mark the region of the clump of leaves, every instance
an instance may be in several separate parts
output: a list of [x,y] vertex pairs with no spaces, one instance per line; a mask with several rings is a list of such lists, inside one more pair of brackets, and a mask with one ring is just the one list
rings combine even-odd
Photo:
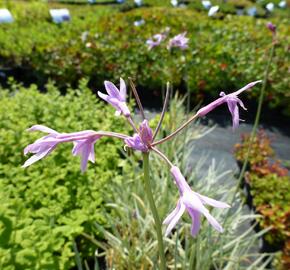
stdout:
[[256,211],[262,215],[262,217],[258,219],[261,229],[270,228],[269,232],[266,233],[265,238],[266,242],[271,245],[273,249],[283,249],[282,254],[283,260],[281,259],[279,269],[287,269],[287,261],[289,261],[289,249],[287,252],[287,241],[289,241],[290,233],[290,178],[288,175],[288,170],[281,165],[280,161],[273,159],[274,155],[274,152],[271,146],[271,140],[264,131],[260,131],[253,139],[251,144],[250,135],[242,135],[242,143],[235,145],[235,154],[238,161],[243,163],[249,153],[249,171],[246,175],[245,179],[250,187],[250,193],[253,198],[253,205]]
[[[259,130],[256,136],[251,140],[251,135],[249,134],[243,134],[241,139],[241,143],[236,144],[235,147],[235,156],[238,161],[242,163],[246,158],[248,154],[248,161],[251,167],[252,166],[260,166],[265,164],[268,160],[268,158],[273,156],[274,152],[271,146],[271,140],[264,130]],[[249,147],[251,149],[248,151]]]
[[79,130],[92,129],[96,130],[112,128],[121,132],[128,132],[123,122],[115,117],[112,109],[98,101],[86,85],[87,81],[83,79],[77,89],[69,89],[64,97],[52,83],[47,85],[45,94],[39,92],[38,88],[33,85],[27,88],[12,82],[9,89],[0,89],[0,238],[0,269],[69,269],[75,266],[75,254],[78,253],[85,260],[92,258],[95,250],[95,245],[90,241],[88,236],[92,234],[101,239],[102,235],[93,223],[106,224],[106,219],[104,214],[102,190],[106,189],[108,182],[119,174],[120,149],[123,145],[118,141],[107,139],[101,140],[97,145],[99,155],[96,158],[96,165],[90,165],[86,174],[80,174],[80,162],[70,154],[71,145],[59,145],[62,149],[49,155],[44,162],[40,161],[34,166],[27,169],[20,168],[24,161],[23,151],[24,147],[35,140],[40,134],[28,133],[26,129],[36,123],[47,125],[60,132],[68,132]]
[[265,238],[267,242],[273,245],[280,245],[284,243],[290,235],[290,178],[287,176],[281,177],[276,174],[269,174],[261,177],[253,173],[248,177],[250,178],[251,194],[253,197],[253,203],[256,208],[257,212],[261,213],[263,217],[260,221],[260,226],[263,228],[271,227],[271,230],[266,234]]
[[[72,19],[68,24],[56,25],[50,22],[49,11],[50,5],[57,5],[42,2],[34,3],[22,3],[12,4],[10,9],[16,19],[12,25],[0,25],[0,49],[1,65],[6,69],[21,69],[21,80],[36,82],[41,85],[49,78],[55,79],[59,87],[64,87],[68,84],[77,85],[78,80],[84,76],[90,77],[90,83],[95,85],[107,79],[116,80],[121,76],[136,78],[139,88],[154,95],[162,94],[157,90],[162,88],[165,81],[170,81],[180,89],[184,89],[185,82],[192,93],[191,98],[199,101],[204,97],[216,97],[217,89],[224,90],[239,89],[245,81],[250,81],[254,78],[259,78],[263,72],[267,60],[265,56],[272,39],[270,31],[264,26],[268,21],[261,19],[255,19],[245,16],[225,16],[223,20],[209,19],[206,11],[199,1],[189,1],[199,6],[202,12],[197,12],[192,8],[182,9],[168,7],[172,4],[168,0],[160,4],[159,1],[145,2],[153,6],[133,9],[127,12],[119,12],[119,8],[125,5],[79,5],[64,6],[71,11]],[[290,93],[288,89],[289,81],[289,76],[284,76],[288,71],[288,64],[284,57],[287,53],[289,32],[288,18],[273,18],[273,23],[279,25],[279,42],[277,42],[268,82],[269,91],[265,98],[270,106],[283,108],[289,112]],[[188,50],[169,53],[166,47],[166,41],[160,46],[148,51],[146,40],[167,27],[171,28],[170,37],[187,30],[190,41]],[[235,11],[231,3],[219,3],[221,14],[224,9]],[[255,90],[249,92],[249,98],[257,99],[259,91]],[[146,23],[136,28],[134,22],[143,19]],[[243,82],[238,78],[243,77]]]

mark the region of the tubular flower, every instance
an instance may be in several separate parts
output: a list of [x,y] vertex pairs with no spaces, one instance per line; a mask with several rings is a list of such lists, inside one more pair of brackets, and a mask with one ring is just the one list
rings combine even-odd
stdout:
[[167,47],[169,50],[174,47],[180,48],[180,49],[184,50],[188,48],[188,44],[189,38],[185,38],[186,32],[183,33],[179,34],[175,36],[171,39],[170,39]]
[[160,43],[166,39],[170,31],[170,27],[166,27],[161,33],[156,34],[151,38],[146,41],[147,47],[148,45],[148,50],[152,50],[151,49],[160,45]]
[[82,157],[81,170],[84,171],[86,170],[88,160],[94,163],[94,144],[101,136],[97,132],[89,130],[78,132],[63,134],[59,133],[54,130],[42,125],[35,125],[28,129],[28,131],[40,131],[45,132],[49,134],[37,140],[32,144],[28,145],[24,150],[24,154],[33,153],[34,155],[29,158],[24,164],[23,167],[27,167],[50,154],[56,147],[59,143],[66,142],[74,142],[73,155],[81,155]]
[[174,166],[171,168],[171,172],[175,180],[175,182],[179,190],[180,196],[176,207],[166,218],[163,223],[164,224],[168,225],[165,235],[167,236],[180,219],[186,209],[192,220],[191,235],[194,236],[198,233],[201,224],[200,220],[202,215],[204,215],[210,224],[219,232],[223,232],[223,228],[209,212],[207,208],[203,205],[207,204],[214,207],[219,208],[226,208],[230,207],[228,204],[209,198],[192,191],[185,179],[181,173],[178,167]]
[[257,80],[259,81],[255,81],[248,84],[244,87],[238,90],[237,91],[227,95],[223,92],[219,93],[221,97],[202,108],[197,112],[197,115],[201,117],[205,115],[214,109],[218,106],[224,103],[227,103],[228,107],[229,110],[232,116],[232,123],[233,129],[237,128],[239,125],[239,120],[240,122],[239,115],[238,103],[245,111],[246,109],[243,103],[238,97],[238,95],[247,90],[255,86],[256,84],[261,82],[261,80]]
[[150,50],[155,47],[160,45],[160,44],[166,37],[166,35],[162,34],[155,34],[152,38],[147,40],[146,43],[148,47],[148,50]]
[[121,77],[120,80],[120,90],[111,82],[110,81],[106,81],[104,82],[105,88],[108,94],[109,95],[104,94],[99,91],[98,92],[99,97],[111,104],[115,109],[116,107],[116,115],[120,115],[122,114],[126,117],[130,117],[130,112],[127,106],[126,101],[126,86],[124,81]]
[[94,145],[96,141],[100,138],[101,138],[101,135],[95,135],[97,136],[93,136],[90,138],[86,138],[88,139],[74,141],[74,146],[72,152],[73,156],[80,155],[82,159],[81,164],[81,171],[83,172],[86,170],[87,166],[88,160],[94,163],[95,161]]
[[147,120],[145,119],[141,124],[139,129],[139,133],[138,134],[136,133],[131,137],[126,138],[125,141],[126,145],[133,149],[138,150],[142,152],[148,152],[150,148],[150,145],[152,141],[153,135],[151,128],[150,128]]

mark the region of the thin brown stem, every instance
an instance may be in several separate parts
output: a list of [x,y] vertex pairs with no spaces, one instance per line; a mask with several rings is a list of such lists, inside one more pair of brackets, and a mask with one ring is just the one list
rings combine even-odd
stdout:
[[166,94],[163,107],[161,115],[157,126],[154,132],[153,137],[153,142],[155,138],[157,136],[158,132],[159,131],[163,120],[165,115],[166,110],[168,105],[170,89],[170,85],[168,81],[166,87]]
[[164,142],[170,139],[176,135],[186,127],[194,120],[200,115],[196,114],[193,116],[186,122],[180,127],[172,133],[166,137],[156,142],[152,143],[152,146],[154,146]]
[[129,78],[129,82],[134,95],[137,102],[138,106],[140,110],[141,115],[144,121],[145,118],[146,119],[144,112],[143,106],[142,105],[138,94],[136,88],[132,79],[132,78],[129,77],[128,80]]
[[151,147],[152,151],[153,151],[159,155],[161,157],[163,158],[161,159],[164,159],[170,167],[174,166],[171,162],[161,151],[154,147]]
[[128,118],[127,116],[127,119],[129,123],[132,127],[135,133],[138,133],[138,130],[134,123],[132,118],[131,117],[130,115]]

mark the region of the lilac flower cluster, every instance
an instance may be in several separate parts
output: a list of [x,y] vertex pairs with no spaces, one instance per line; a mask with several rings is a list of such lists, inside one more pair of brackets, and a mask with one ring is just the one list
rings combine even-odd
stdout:
[[[191,236],[197,235],[201,225],[201,215],[205,216],[208,221],[217,231],[222,232],[222,227],[217,221],[209,212],[205,205],[207,205],[218,208],[226,208],[230,207],[228,204],[212,199],[193,191],[190,187],[181,173],[178,167],[174,166],[162,152],[156,148],[156,146],[170,139],[177,134],[193,121],[196,117],[201,117],[205,115],[221,104],[226,103],[231,113],[233,121],[233,129],[239,125],[239,112],[238,105],[245,109],[243,103],[237,96],[261,81],[256,81],[249,84],[237,91],[227,95],[222,92],[221,97],[201,109],[177,130],[168,136],[158,141],[153,141],[156,135],[160,126],[158,126],[154,133],[150,127],[148,121],[144,118],[138,129],[135,125],[126,102],[126,86],[124,81],[121,77],[120,82],[120,90],[111,82],[105,81],[105,88],[108,94],[98,93],[99,96],[114,107],[117,115],[123,115],[132,127],[134,131],[133,136],[126,135],[112,132],[87,130],[78,132],[68,133],[60,133],[52,129],[42,125],[35,125],[28,129],[28,131],[41,131],[48,134],[24,148],[24,154],[32,153],[33,155],[24,163],[23,167],[26,167],[49,155],[60,143],[69,142],[73,143],[72,155],[81,155],[81,171],[86,171],[88,161],[95,162],[94,144],[103,137],[111,137],[118,138],[124,141],[126,147],[143,152],[154,152],[166,161],[169,166],[176,185],[179,191],[180,197],[177,202],[177,206],[165,219],[163,223],[167,225],[166,235],[168,235],[186,210],[192,219]],[[141,110],[143,109],[137,94],[135,95]]]
[[[188,44],[189,38],[186,37],[186,32],[185,32],[175,36],[169,40],[167,45],[167,49],[170,50],[175,47],[176,48],[180,48],[178,49],[184,50],[188,48]],[[164,41],[167,37],[169,32],[169,28],[167,28],[164,32],[156,34],[150,39],[147,40],[146,43],[148,47],[148,50],[152,50],[151,49],[160,45],[162,41]]]

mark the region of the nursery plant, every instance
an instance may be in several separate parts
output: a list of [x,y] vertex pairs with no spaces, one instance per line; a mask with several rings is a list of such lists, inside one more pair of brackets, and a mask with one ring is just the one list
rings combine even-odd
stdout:
[[166,264],[160,217],[159,216],[153,196],[149,176],[149,153],[156,153],[169,167],[180,196],[177,202],[177,206],[165,219],[163,223],[167,225],[165,236],[170,233],[186,210],[192,219],[191,234],[193,237],[199,232],[201,225],[201,219],[203,215],[207,220],[217,231],[222,232],[222,227],[205,206],[206,205],[219,208],[226,208],[231,207],[227,204],[213,199],[192,190],[182,174],[179,168],[172,163],[156,146],[159,145],[173,138],[188,126],[196,118],[204,116],[220,105],[226,103],[232,116],[233,128],[239,127],[239,110],[238,106],[244,107],[243,102],[237,97],[243,92],[252,88],[262,81],[256,81],[248,84],[235,92],[229,94],[221,93],[221,97],[200,109],[182,125],[173,132],[161,140],[155,140],[163,120],[169,96],[169,84],[167,84],[167,98],[164,103],[165,105],[154,133],[151,129],[147,120],[140,100],[132,81],[131,86],[141,113],[143,119],[138,128],[135,124],[129,109],[126,103],[126,84],[121,77],[119,90],[112,82],[105,81],[106,94],[98,92],[99,96],[113,106],[116,110],[115,114],[124,116],[134,132],[133,136],[123,134],[109,131],[101,131],[87,130],[70,133],[61,133],[46,126],[37,124],[28,129],[28,131],[41,131],[48,134],[23,149],[25,154],[32,153],[33,155],[24,163],[23,167],[27,167],[50,154],[59,144],[67,142],[73,142],[73,146],[72,155],[81,155],[81,171],[86,171],[88,161],[95,162],[94,146],[97,141],[105,137],[121,139],[125,144],[125,149],[130,148],[130,149],[142,152],[143,159],[144,179],[144,190],[146,194],[154,220],[158,243],[159,255],[159,263],[160,269],[166,269]]
[[[159,149],[183,171],[189,184],[196,190],[202,193],[228,202],[234,196],[235,200],[228,219],[223,223],[224,233],[221,234],[212,229],[210,225],[203,223],[202,228],[195,238],[190,237],[191,218],[187,217],[180,222],[169,236],[164,238],[167,269],[267,269],[267,266],[273,255],[258,253],[259,239],[266,230],[256,233],[253,228],[255,224],[250,225],[253,220],[259,216],[246,213],[239,193],[235,194],[235,184],[231,180],[231,171],[223,170],[223,161],[213,160],[210,167],[206,167],[205,162],[209,157],[203,156],[197,161],[191,161],[190,156],[201,138],[212,131],[201,126],[195,121],[194,127],[180,136],[176,136],[170,144],[161,144]],[[105,197],[106,207],[114,213],[113,218],[108,210],[106,211],[111,230],[97,224],[96,225],[103,233],[107,241],[105,245],[105,252],[96,246],[98,258],[105,256],[107,269],[156,269],[158,246],[155,235],[154,220],[150,211],[149,203],[144,192],[142,167],[136,166],[136,162],[140,157],[139,153],[133,153],[127,156],[127,162],[122,162],[122,168],[123,174],[111,181],[110,191]],[[155,165],[150,168],[151,183],[154,190],[154,197],[158,212],[161,217],[165,216],[174,203],[173,198],[179,197],[169,171],[164,170],[164,163],[155,155],[150,155],[150,162]],[[172,132],[185,117],[184,100],[176,97],[171,99],[168,112],[165,117],[158,137]],[[212,209],[211,213],[219,220],[224,220],[225,212],[218,209]],[[156,127],[159,119],[154,119],[149,122],[152,127]],[[205,173],[200,176],[201,171]]]
[[[248,198],[250,199],[251,205],[260,216],[257,220],[261,229],[270,228],[268,232],[264,236],[264,249],[270,251],[275,251],[280,250],[283,254],[276,262],[277,269],[288,269],[290,257],[289,254],[289,239],[290,211],[289,207],[290,201],[290,180],[288,170],[282,166],[278,159],[276,160],[269,136],[261,129],[253,139],[250,135],[243,135],[241,143],[235,146],[235,157],[241,164],[247,157],[249,166],[248,165],[243,184],[248,187]],[[251,152],[248,154],[249,143],[251,146]]]
[[[15,15],[15,23],[7,25],[0,25],[0,46],[1,70],[5,76],[13,75],[26,83],[37,83],[41,88],[49,78],[54,79],[61,90],[65,89],[67,84],[76,87],[79,79],[85,76],[90,78],[90,88],[101,87],[101,82],[109,78],[115,81],[120,77],[133,77],[143,95],[161,95],[161,89],[165,87],[165,82],[170,81],[175,89],[185,91],[185,84],[190,91],[192,103],[216,97],[216,89],[237,89],[242,87],[241,78],[245,81],[251,81],[253,77],[260,77],[264,70],[270,48],[269,41],[270,34],[264,26],[267,21],[246,16],[226,16],[222,19],[208,18],[207,14],[201,13],[189,8],[171,8],[168,0],[167,7],[149,7],[135,8],[127,12],[120,12],[118,8],[122,5],[72,6],[60,5],[56,3],[11,3],[10,11]],[[289,77],[282,75],[288,72],[287,58],[289,38],[289,30],[287,18],[274,17],[273,22],[279,26],[279,36],[268,79],[268,91],[265,96],[266,105],[288,111],[289,95]],[[178,51],[170,52],[162,47],[148,51],[146,41],[166,27],[170,27],[170,37],[187,31],[189,49],[182,52]],[[49,7],[61,8],[68,7],[71,13],[72,21],[61,25],[53,24],[49,15]],[[258,92],[255,88],[247,97],[254,100],[258,100]],[[135,27],[134,23],[143,20],[144,24]],[[7,80],[1,76],[0,81]]]

